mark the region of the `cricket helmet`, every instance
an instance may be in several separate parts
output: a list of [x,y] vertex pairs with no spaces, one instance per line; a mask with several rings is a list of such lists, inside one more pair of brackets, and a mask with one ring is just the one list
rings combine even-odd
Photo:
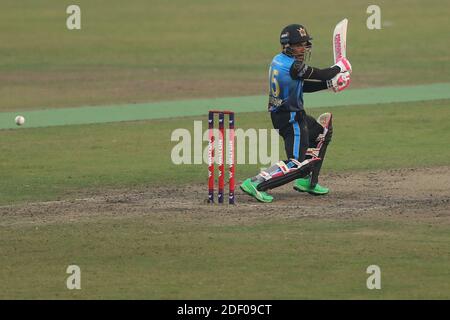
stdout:
[[301,43],[306,43],[304,56],[308,55],[309,56],[312,46],[311,40],[314,40],[309,34],[304,26],[300,24],[291,24],[283,28],[280,35],[280,43],[282,46],[283,52],[290,56],[297,57],[291,47],[293,45]]

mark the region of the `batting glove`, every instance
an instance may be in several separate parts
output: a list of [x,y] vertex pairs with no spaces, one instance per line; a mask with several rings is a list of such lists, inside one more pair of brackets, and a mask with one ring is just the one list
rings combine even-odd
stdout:
[[347,71],[350,73],[352,72],[352,68],[350,63],[348,59],[344,57],[341,57],[334,66],[338,66],[340,68],[341,72],[342,73]]
[[327,81],[327,85],[329,89],[330,89],[336,93],[340,92],[347,88],[350,84],[351,80],[349,71],[345,71],[345,72],[337,74],[333,79]]

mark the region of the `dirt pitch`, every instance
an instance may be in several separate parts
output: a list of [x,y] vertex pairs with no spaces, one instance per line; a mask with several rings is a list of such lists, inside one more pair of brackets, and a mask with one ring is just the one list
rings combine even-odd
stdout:
[[271,194],[276,198],[272,204],[263,204],[246,195],[240,190],[236,191],[236,205],[210,205],[206,203],[207,192],[206,184],[126,190],[111,190],[92,196],[84,196],[78,199],[25,204],[0,207],[0,225],[63,223],[67,222],[84,221],[101,216],[105,218],[124,219],[139,216],[155,217],[155,221],[163,222],[168,217],[178,217],[183,221],[194,223],[232,224],[237,223],[256,223],[262,219],[286,219],[303,217],[332,218],[346,218],[372,214],[383,216],[400,216],[413,219],[423,217],[430,218],[437,217],[450,221],[450,166],[432,168],[406,169],[352,173],[326,174],[320,180],[332,190],[328,196],[315,196],[294,191],[291,184],[272,190]]

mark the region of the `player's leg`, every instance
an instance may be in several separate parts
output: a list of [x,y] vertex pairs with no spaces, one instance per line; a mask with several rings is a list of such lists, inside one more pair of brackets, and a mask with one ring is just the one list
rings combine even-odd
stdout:
[[[271,118],[273,126],[283,138],[285,142],[285,146],[286,152],[290,149],[292,154],[292,149],[294,145],[294,132],[291,125],[289,123],[291,117],[289,113],[283,113],[272,113]],[[274,198],[263,190],[258,190],[258,185],[265,181],[264,177],[261,173],[253,177],[247,179],[240,185],[240,189],[256,199],[261,202],[272,202]],[[275,172],[279,166],[274,165],[266,171]]]
[[257,177],[264,180],[257,185],[257,190],[264,191],[278,187],[302,177],[308,176],[317,161],[319,161],[319,158],[313,158],[311,159],[307,159],[302,162],[295,159],[290,159],[285,161],[281,161],[274,165],[270,168],[261,172]]
[[[281,186],[298,178],[306,176],[312,168],[314,163],[318,161],[318,159],[310,159],[305,161],[308,144],[309,136],[307,124],[305,120],[305,113],[293,112],[283,116],[289,115],[289,119],[284,119],[283,124],[286,124],[279,129],[280,134],[284,140],[286,153],[288,160],[281,161],[267,170],[263,171],[259,174],[260,179],[264,179],[258,186],[258,190],[268,190]],[[274,127],[277,122],[274,121]]]
[[273,165],[268,169],[263,171],[255,177],[247,179],[240,188],[255,197],[260,196],[249,193],[246,189],[250,189],[250,183],[255,189],[253,193],[257,191],[263,192],[280,186],[306,175],[311,171],[313,164],[319,160],[317,158],[305,160],[308,143],[308,133],[306,123],[301,116],[301,114],[293,112],[294,113],[287,113],[273,114],[272,117],[273,126],[277,129],[284,140],[286,153],[289,159],[277,163]]
[[306,121],[304,121],[305,116],[304,113],[296,112],[283,112],[281,113],[272,113],[271,116],[273,125],[283,139],[286,153],[287,159],[295,159],[301,162],[305,159],[309,141],[309,135]]
[[[321,114],[317,122],[313,117],[308,116],[306,119],[310,136],[309,143],[316,156],[318,156],[321,160],[316,162],[311,172],[311,174],[304,178],[296,180],[294,184],[294,189],[298,191],[311,193],[317,195],[328,194],[329,189],[318,184],[318,178],[328,145],[331,140],[332,134],[332,130],[331,113]],[[312,155],[308,153],[310,157]]]
[[[312,171],[311,176],[311,187],[314,188],[318,183],[318,179],[321,168],[322,165],[325,158],[326,152],[328,146],[331,141],[333,130],[331,119],[330,119],[327,132],[323,138],[323,142],[320,148],[319,154],[319,158],[321,158],[321,161],[317,162]],[[319,136],[324,133],[319,131],[320,129],[318,125],[314,135],[316,142],[316,146],[319,141],[316,140],[322,138],[322,137]]]

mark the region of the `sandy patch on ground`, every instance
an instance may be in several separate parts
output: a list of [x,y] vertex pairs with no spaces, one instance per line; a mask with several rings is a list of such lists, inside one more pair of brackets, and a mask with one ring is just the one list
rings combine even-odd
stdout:
[[325,196],[313,196],[306,193],[300,193],[292,189],[292,183],[273,190],[271,194],[275,197],[275,202],[268,204],[260,203],[245,194],[240,190],[236,190],[236,205],[211,205],[206,203],[206,184],[199,184],[174,187],[147,188],[136,190],[118,190],[100,191],[96,196],[70,200],[32,203],[0,207],[0,225],[5,226],[12,225],[74,222],[102,218],[124,219],[139,216],[153,216],[157,222],[176,217],[183,221],[203,223],[208,221],[215,224],[244,223],[256,222],[262,219],[285,219],[302,217],[333,218],[348,218],[372,214],[383,216],[426,217],[442,217],[450,219],[450,167],[438,167],[436,168],[406,169],[352,173],[329,174],[322,177],[321,182],[331,188],[331,193]]

